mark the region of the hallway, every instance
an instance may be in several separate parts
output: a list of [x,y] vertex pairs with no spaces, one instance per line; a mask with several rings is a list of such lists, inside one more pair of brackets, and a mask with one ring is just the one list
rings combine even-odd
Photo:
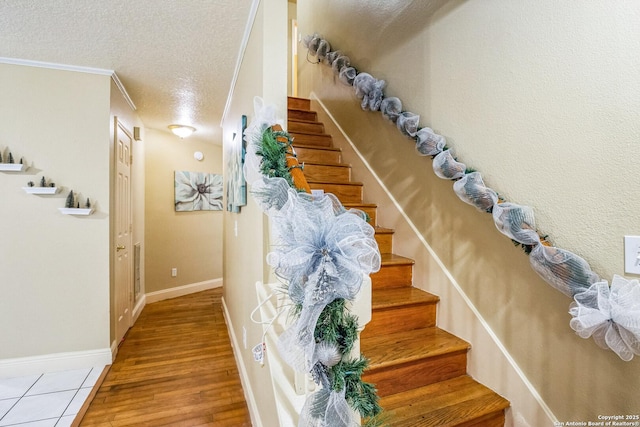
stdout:
[[158,426],[251,426],[249,415],[223,315],[221,302],[222,287],[147,305],[121,345],[117,357],[80,424],[87,427]]

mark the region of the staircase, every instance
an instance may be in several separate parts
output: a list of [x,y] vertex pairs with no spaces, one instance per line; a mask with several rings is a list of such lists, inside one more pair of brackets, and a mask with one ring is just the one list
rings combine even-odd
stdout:
[[317,121],[317,113],[310,110],[310,100],[290,97],[288,101],[288,131],[294,140],[294,147],[299,161],[304,164],[304,174],[311,188],[335,194],[345,207],[360,209],[369,215],[371,225],[375,227],[376,237],[382,257],[381,270],[372,275],[372,319],[361,335],[361,351],[370,361],[370,366],[362,380],[376,384],[381,403],[391,426],[504,426],[505,420],[504,412],[510,403],[466,374],[468,343],[436,326],[436,309],[439,298],[412,286],[413,260],[393,254],[393,230],[377,226],[376,205],[363,203],[363,184],[351,181],[351,167],[341,162],[341,150],[333,147],[332,136],[324,133],[324,125]]

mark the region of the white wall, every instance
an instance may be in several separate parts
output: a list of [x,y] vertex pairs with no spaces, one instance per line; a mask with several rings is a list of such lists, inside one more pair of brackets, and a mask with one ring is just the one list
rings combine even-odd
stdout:
[[[640,207],[637,196],[640,123],[637,119],[640,86],[636,80],[640,61],[638,22],[640,5],[632,2],[616,3],[591,1],[568,5],[545,1],[527,4],[497,0],[381,2],[359,0],[315,2],[299,0],[297,14],[302,35],[319,32],[337,48],[349,55],[355,67],[387,81],[386,95],[401,97],[405,109],[421,115],[421,123],[446,136],[459,159],[482,173],[487,184],[509,200],[534,207],[540,232],[549,234],[554,244],[582,255],[600,275],[610,280],[613,273],[623,274],[622,236],[640,232],[636,214]],[[553,289],[533,273],[523,252],[497,231],[489,216],[457,200],[450,183],[434,177],[430,159],[416,156],[413,144],[377,113],[362,112],[352,89],[340,83],[327,66],[309,64],[300,52],[300,95],[315,93],[348,134],[434,253],[416,260],[415,285],[441,295],[440,324],[473,343],[469,371],[513,401],[512,422],[534,426],[540,425],[530,402],[537,392],[559,421],[597,421],[598,414],[633,413],[639,406],[638,360],[623,362],[613,353],[600,350],[592,340],[579,339],[569,327],[569,299]],[[485,334],[493,334],[514,363],[502,368],[480,351],[489,346]],[[514,388],[508,373],[520,369],[533,387],[529,397]],[[421,254],[420,241],[401,240],[395,251],[402,255]],[[480,317],[472,326],[460,321],[457,310],[476,309]],[[472,305],[466,308],[447,301],[458,300],[464,295]],[[381,226],[395,227],[380,215]]]
[[637,191],[640,185],[640,175],[636,173],[640,157],[640,135],[638,70],[640,66],[640,5],[633,1],[611,2],[590,0],[579,5],[549,1],[526,3],[499,1],[461,3],[445,8],[435,15],[429,28],[430,72],[428,121],[449,137],[460,156],[483,173],[488,183],[495,186],[509,199],[535,208],[540,230],[549,234],[557,246],[579,253],[608,281],[614,273],[624,274],[622,236],[640,232],[637,216],[640,206]]
[[[269,370],[254,362],[251,351],[252,347],[262,341],[262,326],[251,322],[250,313],[258,304],[255,288],[256,281],[265,281],[269,276],[269,269],[265,262],[268,246],[268,221],[249,193],[247,206],[242,207],[240,213],[225,212],[224,221],[224,302],[228,312],[227,319],[254,426],[274,426],[278,423]],[[276,104],[282,119],[286,116],[287,72],[286,48],[287,38],[287,3],[274,0],[254,1],[258,7],[235,86],[232,90],[232,100],[223,122],[223,160],[226,180],[230,176],[226,173],[233,133],[238,131],[242,115],[247,115],[249,124],[254,114],[253,100],[256,95],[262,97],[267,104]],[[243,329],[247,331],[247,349],[242,345]],[[267,348],[267,361],[269,352],[278,350]]]
[[[0,172],[0,193],[3,201],[0,216],[3,232],[0,241],[0,288],[2,292],[0,300],[0,376],[9,376],[13,373],[7,361],[28,357],[42,357],[54,354],[96,352],[109,355],[109,220],[110,198],[109,153],[110,76],[0,63],[0,150],[11,150],[16,160],[23,156],[30,169],[20,173]],[[87,217],[66,216],[59,212],[70,189],[93,201],[97,212]],[[43,175],[64,190],[53,196],[28,195],[21,189],[30,181],[38,182]]]

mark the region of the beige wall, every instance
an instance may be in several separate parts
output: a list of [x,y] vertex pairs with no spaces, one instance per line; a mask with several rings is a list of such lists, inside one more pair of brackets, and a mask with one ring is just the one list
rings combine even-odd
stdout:
[[[224,300],[229,312],[228,322],[232,336],[235,340],[235,351],[245,383],[245,393],[249,393],[250,407],[255,426],[274,426],[278,423],[269,371],[253,361],[251,348],[262,340],[262,327],[251,322],[250,313],[257,305],[255,282],[268,280],[270,269],[264,264],[268,249],[268,224],[265,216],[249,194],[247,205],[238,213],[225,212],[224,221]],[[259,4],[238,77],[230,107],[223,121],[225,168],[228,161],[232,133],[237,131],[241,115],[247,115],[250,124],[254,113],[253,98],[260,95],[267,104],[276,104],[280,117],[284,119],[286,112],[287,76],[286,61],[287,19],[287,3],[274,0],[262,0]],[[247,349],[242,346],[243,327],[247,332]],[[277,350],[268,348],[268,352]]]
[[[199,140],[195,133],[191,138],[181,139],[165,130],[147,129],[144,136],[145,176],[145,234],[146,238],[145,257],[145,290],[146,294],[199,283],[222,279],[222,227],[223,213],[218,211],[175,212],[174,171],[186,171],[222,174],[222,147],[207,141]],[[203,161],[197,161],[193,156],[197,150],[204,154]],[[177,277],[171,277],[171,268],[177,268]]]
[[[0,151],[10,149],[18,160],[22,156],[31,168],[21,173],[0,172],[0,192],[2,196],[0,254],[1,288],[0,311],[0,359],[33,357],[66,352],[84,352],[109,349],[109,219],[110,201],[109,152],[110,76],[7,64],[0,65]],[[59,212],[70,188],[93,201],[97,212],[87,217],[66,216]],[[42,175],[64,189],[55,196],[41,196],[27,194],[21,189],[30,181],[38,182]]]
[[[299,0],[298,15],[301,35],[318,32],[350,56],[355,67],[387,81],[386,95],[401,97],[405,109],[421,115],[421,126],[427,125],[446,136],[459,159],[482,173],[487,183],[509,200],[534,207],[540,232],[548,233],[555,244],[584,256],[598,274],[610,281],[613,273],[623,274],[622,236],[639,233],[637,215],[640,203],[637,197],[640,122],[636,120],[640,90],[636,76],[640,59],[637,28],[640,6],[634,2],[615,3],[592,1],[570,6],[548,1],[526,4],[503,1],[405,2],[402,7],[385,2],[365,2],[361,0],[317,2]],[[568,326],[570,299],[555,291],[533,273],[523,252],[496,231],[490,217],[459,201],[448,182],[434,177],[430,159],[416,156],[413,144],[377,113],[362,112],[352,89],[339,82],[327,66],[309,64],[300,52],[300,95],[306,96],[314,92],[353,141],[426,244],[416,239],[400,241],[395,250],[402,255],[417,255],[416,285],[441,295],[440,325],[472,341],[470,372],[513,400],[512,422],[521,425],[541,426],[540,409],[546,404],[560,421],[597,421],[597,415],[634,413],[640,405],[640,378],[636,375],[639,361],[623,362],[613,353],[600,350],[592,340],[579,339]],[[479,313],[473,326],[462,320],[448,299],[461,300],[459,310]],[[381,213],[382,226],[407,228],[398,217]],[[498,351],[504,345],[506,355],[497,362],[479,351]],[[527,379],[534,393],[525,397]],[[510,379],[520,370],[525,380]],[[540,394],[543,404],[535,403],[535,392]]]

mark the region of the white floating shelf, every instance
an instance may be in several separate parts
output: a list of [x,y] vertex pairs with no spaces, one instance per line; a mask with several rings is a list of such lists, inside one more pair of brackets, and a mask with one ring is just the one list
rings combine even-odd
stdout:
[[25,192],[31,194],[55,194],[59,191],[57,187],[22,187]]
[[25,165],[24,164],[6,163],[0,163],[0,171],[22,171]]
[[67,215],[89,215],[93,212],[93,208],[58,208],[61,213]]

